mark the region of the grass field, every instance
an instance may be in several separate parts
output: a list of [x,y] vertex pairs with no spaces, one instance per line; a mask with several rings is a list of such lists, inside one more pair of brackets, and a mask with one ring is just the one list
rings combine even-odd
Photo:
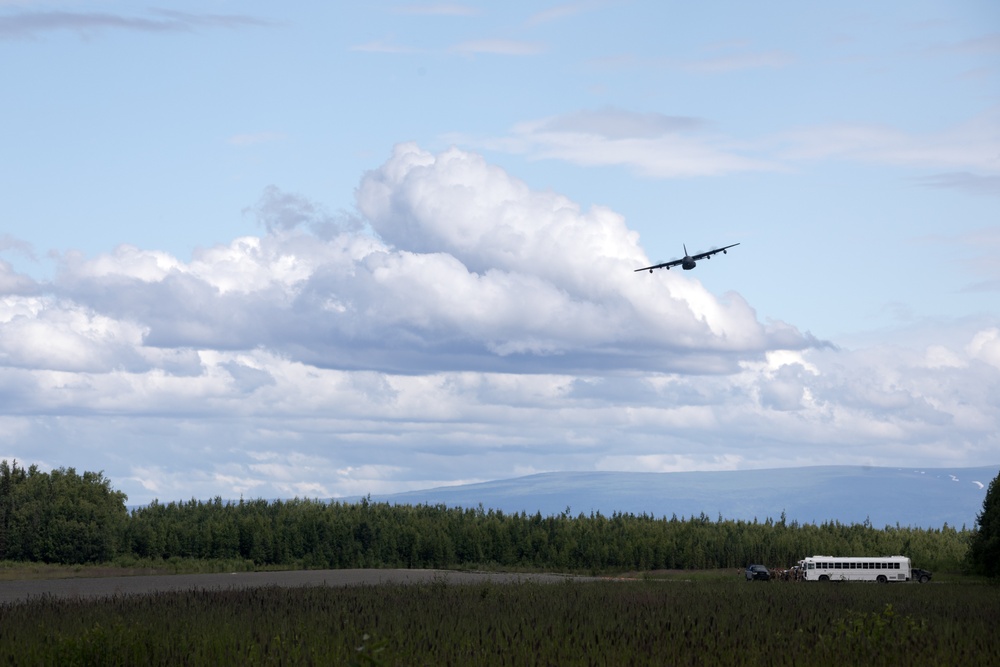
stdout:
[[994,638],[1000,622],[1000,586],[954,583],[877,585],[859,584],[745,583],[729,570],[700,573],[668,572],[625,576],[598,582],[446,584],[438,583],[172,592],[86,600],[43,598],[0,606],[0,663],[16,665],[264,665],[638,665],[1000,665],[1000,644]]

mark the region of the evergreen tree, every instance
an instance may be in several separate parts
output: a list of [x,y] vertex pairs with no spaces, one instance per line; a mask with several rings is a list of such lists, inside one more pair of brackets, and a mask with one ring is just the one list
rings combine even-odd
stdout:
[[992,577],[1000,577],[1000,473],[990,484],[983,502],[983,509],[977,518],[977,529],[973,532],[967,554],[968,563],[974,572]]

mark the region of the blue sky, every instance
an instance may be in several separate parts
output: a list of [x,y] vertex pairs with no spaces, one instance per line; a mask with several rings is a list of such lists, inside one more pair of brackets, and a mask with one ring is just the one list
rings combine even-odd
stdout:
[[[1000,462],[1000,13],[993,2],[845,3],[815,8],[793,3],[572,2],[568,3],[174,3],[167,9],[124,2],[0,2],[0,89],[5,91],[0,147],[0,457],[105,471],[133,502],[199,496],[336,496],[395,491],[557,470],[713,470],[821,464],[976,466]],[[738,241],[739,246],[690,272],[633,273],[634,268]]]

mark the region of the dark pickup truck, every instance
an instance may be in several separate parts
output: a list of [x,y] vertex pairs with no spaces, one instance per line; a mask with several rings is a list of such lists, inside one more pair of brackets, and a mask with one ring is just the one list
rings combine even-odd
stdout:
[[929,582],[932,576],[931,572],[923,569],[917,568],[911,568],[911,581],[916,581],[920,583],[925,583]]

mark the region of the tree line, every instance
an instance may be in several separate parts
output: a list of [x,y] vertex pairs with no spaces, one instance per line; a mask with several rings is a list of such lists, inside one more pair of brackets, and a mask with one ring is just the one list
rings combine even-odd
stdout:
[[572,515],[570,508],[557,515],[510,513],[484,508],[459,508],[442,505],[396,505],[365,500],[350,503],[302,499],[268,501],[264,500],[155,502],[128,512],[125,494],[114,490],[102,474],[60,468],[49,473],[0,462],[0,560],[35,561],[70,564],[108,562],[118,559],[244,559],[257,565],[313,568],[399,567],[406,568],[488,567],[600,572],[629,570],[741,568],[752,562],[784,568],[809,555],[908,555],[919,568],[955,571],[965,567],[970,541],[979,544],[979,531],[953,528],[874,527],[869,524],[844,524],[834,521],[815,524],[775,519],[747,521],[701,516],[684,518],[625,513]]

